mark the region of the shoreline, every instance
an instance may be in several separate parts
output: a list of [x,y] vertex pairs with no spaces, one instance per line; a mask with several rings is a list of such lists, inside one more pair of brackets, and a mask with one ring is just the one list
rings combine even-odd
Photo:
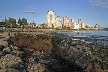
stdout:
[[[87,43],[89,44],[80,41],[74,40],[73,39],[73,38],[63,34],[59,34],[55,32],[56,33],[52,32],[54,33],[49,33],[49,36],[44,34],[37,34],[36,36],[29,34],[22,34],[16,35],[15,39],[12,40],[13,43],[10,43],[5,46],[1,51],[7,55],[4,55],[6,59],[8,59],[7,56],[11,56],[11,55],[16,57],[16,58],[20,57],[21,62],[24,63],[24,67],[23,68],[28,71],[29,71],[34,68],[32,67],[35,66],[37,67],[39,64],[40,66],[43,70],[47,69],[45,67],[45,65],[50,72],[50,70],[52,71],[54,70],[62,72],[60,71],[64,70],[64,66],[65,68],[66,69],[70,69],[72,71],[72,69],[74,65],[75,62],[78,65],[75,65],[75,69],[73,69],[74,72],[74,70],[83,71],[83,72],[88,69],[88,71],[91,70],[95,70],[92,66],[92,64],[97,65],[99,66],[96,66],[95,66],[96,68],[99,67],[100,70],[102,70],[101,66],[105,67],[104,70],[108,67],[106,67],[107,64],[102,61],[106,61],[105,62],[108,60],[104,60],[104,58],[107,52],[105,51],[107,51],[105,46],[97,44],[98,43]],[[51,54],[50,53],[56,57],[55,58],[47,56],[47,55]],[[100,51],[102,51],[102,57],[98,56],[100,55]],[[2,41],[2,39],[0,43],[5,42],[8,40]],[[60,59],[55,56],[60,56],[59,57],[63,59]],[[19,55],[15,54],[18,53],[19,53]],[[92,67],[91,69],[88,67]],[[97,64],[98,61],[99,65]],[[5,33],[4,37],[6,35]],[[1,61],[3,60],[1,59],[0,59]],[[3,57],[2,55],[1,58]],[[11,60],[11,57],[10,58]],[[94,58],[95,57],[97,58]],[[86,63],[83,63],[84,62]],[[72,63],[74,64],[71,64]],[[102,64],[104,65],[101,65]],[[34,69],[35,71],[35,68]]]
[[104,30],[77,30],[71,29],[73,30],[69,29],[71,30],[62,30],[50,29],[31,29],[23,28],[25,29],[21,28],[5,28],[2,30],[0,31],[11,31],[16,32],[14,31],[19,32],[17,31],[22,32],[20,31],[25,32],[29,31],[34,32],[43,31],[44,32],[48,31],[57,32],[69,32],[80,31],[78,32],[83,31],[106,31]]

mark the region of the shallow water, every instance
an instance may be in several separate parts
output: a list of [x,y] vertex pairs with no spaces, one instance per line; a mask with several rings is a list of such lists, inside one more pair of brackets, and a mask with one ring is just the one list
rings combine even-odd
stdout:
[[[78,38],[87,38],[91,39],[91,40],[96,42],[102,44],[108,45],[108,31],[76,31],[72,32],[59,32],[59,34],[64,34],[69,36],[74,37],[76,38],[76,36],[78,41]],[[86,41],[87,43],[91,43],[92,42]]]

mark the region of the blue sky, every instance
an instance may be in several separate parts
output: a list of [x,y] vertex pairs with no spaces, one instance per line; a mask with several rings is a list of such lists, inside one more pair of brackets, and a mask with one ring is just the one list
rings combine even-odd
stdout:
[[46,14],[48,10],[52,10],[55,11],[56,15],[59,16],[63,17],[65,16],[69,16],[69,17],[74,19],[76,23],[79,17],[80,18],[81,18],[83,22],[92,26],[93,26],[97,23],[100,24],[101,27],[108,27],[108,0],[0,0],[0,22],[6,15],[7,19],[9,17],[17,18],[15,19],[21,18],[25,18],[29,21],[27,22],[32,22],[33,20],[38,24],[42,23],[46,23]]

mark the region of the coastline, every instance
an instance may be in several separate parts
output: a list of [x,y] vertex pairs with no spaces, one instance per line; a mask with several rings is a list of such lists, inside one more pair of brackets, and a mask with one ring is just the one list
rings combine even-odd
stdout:
[[[99,44],[95,42],[89,43],[91,42],[86,43],[79,40],[74,40],[74,38],[70,36],[62,34],[58,34],[57,32],[51,30],[47,31],[43,30],[37,30],[35,34],[31,32],[30,31],[30,30],[26,33],[21,30],[21,32],[16,33],[18,34],[12,35],[16,32],[9,32],[12,34],[8,34],[8,32],[4,32],[4,33],[5,34],[1,35],[5,37],[3,38],[7,40],[2,40],[2,38],[0,43],[1,43],[5,45],[5,48],[4,46],[2,51],[1,49],[2,54],[4,54],[1,58],[4,56],[7,60],[9,55],[10,57],[12,53],[12,57],[15,56],[16,58],[19,57],[24,66],[22,68],[28,71],[32,70],[34,65],[35,66],[37,66],[33,69],[36,70],[35,68],[39,65],[41,71],[46,69],[50,71],[54,71],[52,70],[58,71],[62,71],[60,72],[67,70],[67,69],[71,71],[81,71],[85,72],[85,70],[88,71],[93,70],[91,71],[96,71],[101,70],[99,71],[107,70],[107,57],[106,59],[107,50],[106,50],[108,46],[105,46],[101,44]],[[12,42],[9,40],[7,39],[11,38],[13,39]],[[96,65],[95,68],[92,66],[93,64]],[[100,52],[102,52],[102,55],[100,55]],[[9,65],[5,64],[5,67]],[[102,65],[105,68],[101,68]],[[1,62],[2,60],[3,59],[0,59]],[[2,66],[1,64],[1,68],[3,68]],[[73,70],[73,66],[75,67]],[[19,67],[17,70],[20,69]],[[89,40],[86,38],[85,38],[85,39]],[[12,65],[11,63],[10,65]],[[65,70],[64,68],[65,66]],[[10,43],[7,43],[8,42]]]
[[47,33],[51,34],[49,33],[54,33],[57,32],[55,33],[62,32],[87,32],[94,31],[92,32],[98,31],[96,32],[101,31],[106,31],[104,30],[62,30],[48,29],[29,29],[23,28],[25,29],[19,28],[6,28],[2,30],[0,30],[0,32],[7,32],[15,34],[19,33],[32,34],[49,34]]

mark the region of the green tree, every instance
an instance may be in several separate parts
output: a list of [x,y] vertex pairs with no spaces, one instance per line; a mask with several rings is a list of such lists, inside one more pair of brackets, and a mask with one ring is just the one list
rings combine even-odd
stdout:
[[6,23],[5,27],[7,27],[7,25],[8,19],[7,21],[6,15],[5,18],[1,21],[4,22],[5,25]]
[[42,26],[41,27],[44,29],[48,28],[47,27],[45,23],[44,23],[40,25]]
[[5,16],[4,22],[7,23],[7,21],[8,21],[6,17]]
[[27,25],[27,19],[23,18],[22,19],[22,23],[23,25]]
[[69,30],[70,30],[70,27],[65,28]]
[[11,27],[12,29],[14,22],[14,18],[10,18],[9,16],[9,19],[7,23],[8,23],[8,27]]
[[18,22],[21,26],[22,25],[22,21],[19,17]]
[[16,28],[17,27],[16,23],[16,19],[13,19],[13,22],[12,27]]
[[88,24],[87,26],[86,24],[85,28],[89,28]]
[[66,29],[66,25],[62,28],[65,29]]
[[27,26],[27,19],[23,18],[22,17],[22,21],[23,29],[26,24]]

